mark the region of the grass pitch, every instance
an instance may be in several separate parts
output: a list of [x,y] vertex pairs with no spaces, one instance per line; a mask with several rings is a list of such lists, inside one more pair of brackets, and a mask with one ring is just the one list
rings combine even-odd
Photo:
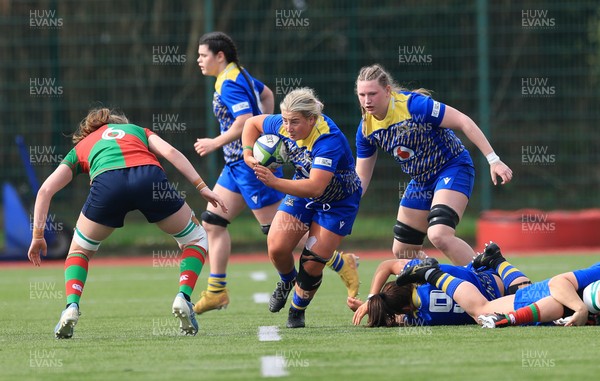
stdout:
[[[231,303],[227,310],[209,312],[199,317],[200,331],[196,337],[179,336],[177,319],[170,314],[171,304],[178,288],[178,269],[173,262],[152,266],[150,258],[146,267],[95,267],[93,259],[81,306],[82,313],[72,340],[55,340],[53,329],[65,304],[62,267],[0,269],[0,380],[173,380],[196,379],[219,380],[257,380],[263,378],[262,357],[275,356],[276,367],[286,380],[321,380],[432,379],[455,380],[475,379],[508,380],[520,379],[529,380],[573,379],[596,374],[598,362],[600,327],[520,327],[497,330],[483,330],[475,326],[390,328],[373,329],[351,326],[352,313],[345,305],[346,291],[337,275],[327,269],[322,287],[307,310],[306,329],[285,329],[287,307],[278,314],[269,313],[266,305],[253,300],[254,293],[270,293],[278,278],[269,263],[231,264],[229,275]],[[536,281],[557,273],[590,265],[600,260],[600,255],[568,255],[560,256],[515,257],[508,259]],[[362,256],[359,271],[362,279],[361,294],[367,295],[371,276],[378,262]],[[258,341],[259,326],[279,326],[280,341]],[[205,288],[208,272],[206,268],[198,282],[194,298]],[[252,273],[261,271],[267,274],[266,280],[253,280]]]

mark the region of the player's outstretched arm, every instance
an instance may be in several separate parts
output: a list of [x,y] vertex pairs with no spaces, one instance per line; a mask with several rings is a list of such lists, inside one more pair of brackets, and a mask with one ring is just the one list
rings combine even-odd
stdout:
[[588,310],[585,304],[577,293],[578,286],[578,282],[573,272],[560,274],[551,278],[548,284],[551,296],[558,302],[574,311],[574,313],[570,321],[564,326],[579,325],[586,325],[588,314]]
[[194,144],[194,148],[198,155],[202,157],[240,138],[242,133],[243,128],[245,121],[251,117],[252,113],[246,113],[248,114],[238,115],[230,127],[225,133],[221,134],[214,138],[205,138],[197,139]]
[[178,150],[162,139],[158,135],[154,134],[148,138],[149,147],[150,151],[157,155],[166,159],[181,173],[185,176],[187,180],[194,184],[202,196],[215,207],[220,206],[225,213],[228,210],[221,197],[212,191],[204,182],[201,177],[187,158]]
[[461,112],[447,105],[446,110],[442,122],[440,126],[446,128],[462,131],[472,143],[474,143],[477,147],[488,160],[490,167],[490,172],[494,185],[497,185],[497,177],[499,176],[502,180],[502,184],[510,182],[512,178],[512,170],[506,164],[505,165],[495,153],[490,143],[476,123],[468,116]]
[[[391,260],[386,260],[380,263],[375,271],[370,287],[369,296],[379,293],[384,285],[387,281],[390,275],[396,275],[400,273],[409,260],[403,259],[389,259]],[[368,313],[366,303],[358,298],[348,297],[347,300],[347,305],[351,310],[356,312],[353,319],[353,323],[356,325],[360,324],[360,320]]]
[[369,294],[375,294],[380,292],[383,286],[391,275],[397,275],[401,273],[404,267],[410,260],[404,259],[389,259],[391,260],[386,260],[380,263],[375,271],[371,284],[370,290]]
[[55,170],[44,182],[38,192],[36,198],[34,210],[33,225],[33,234],[32,239],[28,253],[29,260],[36,266],[40,266],[40,252],[44,257],[47,252],[47,246],[44,237],[44,231],[49,209],[50,203],[54,195],[71,181],[73,177],[73,172],[69,166],[61,164]]

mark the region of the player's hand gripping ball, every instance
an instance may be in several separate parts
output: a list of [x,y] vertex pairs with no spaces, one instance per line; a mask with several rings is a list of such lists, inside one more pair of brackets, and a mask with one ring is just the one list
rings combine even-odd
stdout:
[[286,146],[278,136],[273,134],[267,134],[259,137],[255,143],[253,149],[253,156],[258,160],[260,164],[268,168],[273,169],[279,168],[288,160],[288,156]]

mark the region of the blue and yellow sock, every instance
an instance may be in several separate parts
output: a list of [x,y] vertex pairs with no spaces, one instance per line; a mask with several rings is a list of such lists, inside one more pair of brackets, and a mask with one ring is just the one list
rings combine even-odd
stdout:
[[513,266],[507,261],[503,261],[503,262],[499,264],[496,268],[496,272],[501,278],[503,282],[506,294],[510,294],[509,289],[510,285],[519,277],[526,277],[526,275],[520,271],[520,270]]
[[282,281],[287,283],[291,282],[295,280],[297,276],[297,271],[295,267],[294,267],[291,272],[285,274],[279,273],[279,275]]
[[298,310],[305,310],[310,303],[312,299],[302,299],[295,291],[292,299],[291,308]]
[[331,258],[327,261],[326,265],[335,271],[338,272],[342,269],[344,264],[344,260],[342,256],[342,252],[335,250]]
[[208,282],[207,291],[213,293],[219,293],[224,291],[226,287],[227,281],[226,273],[218,274],[210,273],[209,275]]
[[464,280],[455,277],[436,268],[428,270],[425,276],[425,280],[436,287],[441,290],[445,293],[452,298],[458,286],[464,282]]

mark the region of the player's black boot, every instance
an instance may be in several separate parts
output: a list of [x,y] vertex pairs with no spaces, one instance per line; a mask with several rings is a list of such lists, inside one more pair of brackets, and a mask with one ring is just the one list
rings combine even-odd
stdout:
[[301,328],[305,327],[305,310],[298,310],[294,308],[290,308],[289,311],[288,319],[287,324],[286,323],[287,328]]
[[269,310],[272,312],[278,312],[284,307],[288,297],[295,284],[295,280],[290,282],[278,281],[276,288],[272,294],[269,301]]
[[497,266],[506,260],[503,256],[499,247],[496,243],[491,241],[486,244],[483,253],[477,255],[473,260],[473,268],[476,269],[483,267],[485,267],[496,270]]
[[428,257],[418,264],[404,269],[397,277],[396,282],[397,286],[401,286],[412,283],[427,283],[426,275],[428,272],[430,270],[439,268],[439,264],[437,260],[433,258]]

